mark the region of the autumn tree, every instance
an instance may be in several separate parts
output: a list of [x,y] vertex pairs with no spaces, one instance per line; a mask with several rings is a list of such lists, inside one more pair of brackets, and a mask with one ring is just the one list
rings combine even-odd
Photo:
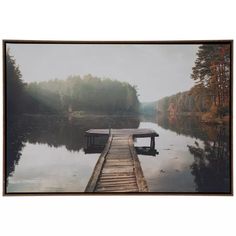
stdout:
[[217,107],[219,112],[224,108],[229,107],[230,81],[230,44],[205,44],[200,46],[197,54],[197,58],[195,62],[192,73],[191,78],[195,81],[196,85],[192,89],[192,93],[195,95],[197,101],[199,96],[204,96],[205,101],[209,103],[209,99],[213,105]]

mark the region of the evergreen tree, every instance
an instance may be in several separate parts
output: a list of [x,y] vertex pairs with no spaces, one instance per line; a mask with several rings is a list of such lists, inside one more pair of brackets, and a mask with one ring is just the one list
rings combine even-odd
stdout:
[[7,50],[6,55],[6,94],[7,114],[9,118],[13,116],[22,112],[23,112],[24,108],[24,89],[25,85],[21,79],[22,76],[18,65],[16,65],[15,59],[11,56],[9,50]]

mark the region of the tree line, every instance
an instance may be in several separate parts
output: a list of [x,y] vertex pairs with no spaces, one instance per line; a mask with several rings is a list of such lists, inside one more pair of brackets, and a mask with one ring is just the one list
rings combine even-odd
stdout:
[[197,56],[194,67],[192,69],[192,73],[191,77],[195,82],[195,84],[189,91],[178,93],[174,95],[160,99],[157,103],[159,112],[166,112],[166,113],[171,111],[176,113],[191,112],[205,113],[205,117],[208,116],[208,118],[217,117],[221,117],[229,115],[230,105],[230,44],[203,44],[198,48]]
[[158,111],[167,113],[171,108],[175,109],[176,113],[187,112],[197,111],[195,101],[194,96],[190,95],[188,90],[185,92],[180,92],[174,95],[162,98],[163,99],[158,100],[157,104],[158,110]]
[[137,88],[126,82],[122,82],[105,78],[104,79],[90,75],[87,75],[83,77],[77,76],[71,76],[64,80],[57,79],[41,82],[23,83],[22,76],[19,67],[14,59],[7,50],[6,59],[6,64],[7,106],[7,114],[32,113],[53,113],[79,111],[87,111],[107,113],[136,113],[139,109],[139,103],[137,91]]

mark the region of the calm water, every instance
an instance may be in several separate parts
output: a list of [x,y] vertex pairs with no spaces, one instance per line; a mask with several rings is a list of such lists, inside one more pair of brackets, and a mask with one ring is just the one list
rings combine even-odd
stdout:
[[[25,116],[13,121],[9,121],[7,140],[7,192],[83,192],[88,182],[100,153],[89,154],[85,154],[86,145],[84,135],[86,130],[93,128],[107,128],[110,126],[113,128],[150,128],[155,130],[161,136],[156,139],[156,148],[159,154],[155,156],[139,155],[140,162],[150,191],[155,192],[229,192],[229,179],[230,175],[229,158],[229,136],[227,127],[219,126],[207,126],[200,123],[196,120],[184,118],[172,120],[162,117],[151,117],[147,118],[131,117],[91,117],[76,119],[69,119],[64,117],[52,116],[39,116],[37,117]],[[139,147],[144,146],[149,146],[151,140],[147,138],[141,138],[136,140],[135,145]]]

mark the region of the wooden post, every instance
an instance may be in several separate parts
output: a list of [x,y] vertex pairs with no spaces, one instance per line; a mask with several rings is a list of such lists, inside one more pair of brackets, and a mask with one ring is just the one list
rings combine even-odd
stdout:
[[150,146],[153,151],[155,148],[155,137],[153,136],[152,135],[151,140]]
[[86,134],[86,146],[88,149],[88,136]]

